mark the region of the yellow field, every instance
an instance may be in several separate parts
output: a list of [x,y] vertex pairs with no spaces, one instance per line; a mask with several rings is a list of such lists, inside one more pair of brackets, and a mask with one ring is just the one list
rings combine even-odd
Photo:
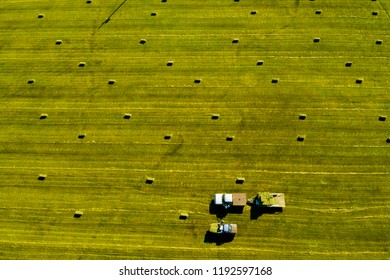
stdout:
[[[169,0],[127,1],[104,23],[123,0],[95,0],[89,5],[85,1],[45,0],[9,0],[1,4],[0,37],[0,100],[0,259],[390,259],[390,202],[390,161],[389,44],[390,40],[389,1],[297,1]],[[260,191],[285,192],[286,207],[283,213],[255,216],[248,205],[241,214],[229,213],[224,217],[225,222],[237,224],[238,233],[233,241],[220,244],[205,242],[209,224],[219,221],[212,208],[213,193],[245,192],[248,198]],[[187,220],[178,219],[181,211],[190,214]],[[244,184],[235,184],[236,177],[245,177]],[[73,218],[75,211],[83,211],[83,217]],[[148,176],[155,179],[152,184],[145,183]],[[299,120],[299,114],[306,114],[306,120]],[[43,180],[37,180],[40,174],[48,176]],[[297,141],[297,136],[304,136],[304,141]]]

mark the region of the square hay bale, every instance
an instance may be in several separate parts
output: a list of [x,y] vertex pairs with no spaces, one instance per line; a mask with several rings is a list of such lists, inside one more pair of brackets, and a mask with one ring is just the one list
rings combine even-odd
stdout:
[[61,40],[56,40],[55,44],[58,45],[60,45],[64,42]]
[[233,141],[234,137],[235,136],[227,136],[226,139],[226,141],[230,142]]
[[155,179],[151,177],[147,177],[145,181],[146,184],[152,184],[153,183]]
[[47,119],[48,115],[49,114],[41,114],[40,117],[40,119]]
[[377,16],[378,15],[378,11],[373,11],[372,14],[373,16]]
[[233,44],[237,44],[239,41],[239,39],[237,38],[233,39],[232,42]]
[[272,79],[271,83],[275,84],[279,82],[279,79],[277,78],[273,78],[275,79]]
[[212,114],[211,119],[214,120],[218,120],[220,116],[219,114]]
[[112,85],[116,83],[116,81],[112,79],[111,78],[108,82],[109,85]]
[[85,67],[86,63],[84,62],[79,62],[79,67]]
[[381,45],[383,42],[383,40],[376,40],[376,44],[379,45]]
[[173,137],[172,136],[171,134],[167,134],[164,136],[164,140],[169,140]]
[[196,84],[200,84],[202,80],[200,79],[195,79],[194,82]]
[[380,116],[379,117],[379,121],[386,121],[387,117],[387,116],[382,115]]
[[157,12],[153,12],[152,11],[151,16],[157,16]]
[[123,117],[125,119],[129,119],[133,116],[129,113],[125,113]]
[[84,133],[82,133],[78,135],[79,140],[80,139],[84,139],[86,136],[86,134]]
[[83,212],[81,211],[75,211],[74,215],[72,216],[75,218],[80,218],[83,214]]
[[27,82],[27,84],[31,84],[35,83],[35,79],[29,79]]
[[252,15],[256,15],[257,13],[257,11],[256,10],[252,10],[250,14]]
[[37,18],[38,17],[40,19],[44,18],[44,14],[38,14]]
[[351,67],[352,66],[352,62],[346,62],[345,65],[347,67]]
[[305,120],[307,117],[307,115],[305,114],[300,114],[299,116],[299,120]]
[[305,140],[305,136],[303,135],[301,135],[297,137],[297,141],[302,142]]
[[264,61],[262,60],[258,60],[256,64],[258,66],[260,66],[264,64]]
[[318,15],[322,13],[322,10],[316,10],[315,13],[316,14]]
[[46,179],[47,175],[45,174],[39,174],[38,179],[38,180],[42,181]]
[[318,37],[317,37],[313,39],[313,42],[316,43],[320,42],[321,39]]
[[238,184],[243,184],[245,182],[245,178],[241,177],[237,177],[235,183]]
[[356,84],[362,84],[363,83],[363,79],[356,79]]
[[146,39],[142,39],[138,42],[143,45],[146,44],[147,40],[146,42]]
[[188,217],[189,216],[187,212],[182,212],[181,214],[180,212],[179,219],[182,220],[186,220]]
[[166,65],[170,67],[171,66],[173,66],[174,62],[175,61],[168,61]]

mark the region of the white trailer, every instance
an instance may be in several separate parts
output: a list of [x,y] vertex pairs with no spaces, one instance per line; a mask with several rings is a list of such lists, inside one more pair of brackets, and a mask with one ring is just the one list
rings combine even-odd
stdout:
[[224,193],[226,194],[220,193],[218,193],[214,195],[214,204],[216,205],[225,207],[227,209],[231,207],[243,207],[245,206],[247,201],[245,193],[230,193],[232,194]]

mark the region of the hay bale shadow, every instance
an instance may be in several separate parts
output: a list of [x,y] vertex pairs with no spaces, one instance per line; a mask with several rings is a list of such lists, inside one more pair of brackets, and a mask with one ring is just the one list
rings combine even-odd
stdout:
[[315,43],[319,43],[321,39],[317,37],[313,39],[314,44]]
[[245,182],[245,178],[241,177],[237,177],[235,183],[238,184],[243,184]]
[[300,114],[299,116],[299,120],[305,120],[307,117],[307,115],[305,114]]
[[188,219],[188,215],[189,217],[188,213],[183,212],[183,213],[180,214],[179,217],[180,220],[184,220]]
[[133,116],[131,114],[127,113],[125,113],[123,117],[125,119],[129,119]]
[[212,243],[214,243],[219,246],[225,244],[223,243],[227,243],[232,242],[235,236],[234,234],[221,234],[213,233],[209,231],[207,231],[204,238],[204,243],[214,244]]
[[152,185],[155,179],[151,177],[147,177],[145,181],[145,183],[150,185],[151,183]]
[[263,207],[251,206],[250,215],[250,219],[252,220],[256,220],[260,217],[265,214],[270,214],[281,213],[283,212],[283,208],[281,207]]
[[81,218],[83,214],[83,212],[81,211],[76,211],[73,216],[75,218]]

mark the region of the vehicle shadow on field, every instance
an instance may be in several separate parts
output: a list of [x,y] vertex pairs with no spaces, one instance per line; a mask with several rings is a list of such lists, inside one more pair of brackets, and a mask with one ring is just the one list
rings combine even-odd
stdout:
[[209,209],[209,213],[216,216],[219,219],[223,219],[228,213],[237,214],[242,214],[244,209],[244,206],[236,207],[231,207],[227,209],[224,207],[219,205],[215,205],[214,200],[214,199],[210,202]]
[[261,207],[251,206],[250,215],[250,219],[252,220],[256,220],[264,214],[270,214],[281,213],[283,212],[283,208],[281,207]]
[[207,231],[204,238],[204,243],[214,243],[219,246],[224,244],[225,243],[232,242],[235,236],[236,235],[230,234],[219,234],[208,231]]

